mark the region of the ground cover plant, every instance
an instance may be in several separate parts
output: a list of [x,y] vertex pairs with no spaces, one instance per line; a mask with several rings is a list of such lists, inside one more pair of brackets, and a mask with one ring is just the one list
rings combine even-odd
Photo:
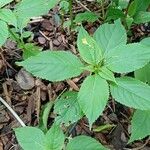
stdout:
[[[41,107],[39,101],[37,107],[39,112],[37,112],[38,118],[38,123],[36,127],[27,126],[21,121],[22,127],[14,128],[15,135],[20,146],[25,150],[78,150],[82,149],[91,150],[99,150],[112,149],[112,147],[106,143],[100,142],[93,137],[82,133],[75,136],[72,135],[72,132],[79,122],[87,118],[86,125],[90,132],[96,132],[100,133],[105,131],[109,132],[111,128],[112,132],[116,125],[112,123],[107,123],[95,128],[97,121],[102,118],[110,103],[127,108],[131,111],[130,117],[128,121],[131,123],[131,131],[127,131],[132,135],[128,135],[128,140],[125,145],[121,147],[122,149],[126,146],[130,145],[137,140],[141,140],[150,135],[150,131],[149,127],[150,121],[150,71],[150,37],[145,37],[135,42],[128,40],[131,35],[132,25],[149,22],[150,16],[148,11],[150,2],[149,0],[145,0],[142,2],[138,0],[128,1],[123,0],[111,1],[93,1],[93,4],[101,8],[100,12],[91,11],[79,1],[75,2],[81,5],[86,11],[74,14],[73,10],[75,1],[69,0],[54,1],[50,0],[39,0],[38,2],[33,0],[23,0],[16,3],[12,0],[1,0],[0,3],[0,33],[0,45],[2,49],[8,38],[17,43],[17,48],[21,50],[22,60],[17,60],[14,64],[17,69],[22,67],[34,76],[52,84],[58,83],[63,81],[68,83],[68,80],[83,76],[77,86],[72,83],[75,90],[64,89],[54,99],[47,102]],[[70,38],[76,45],[76,54],[71,52],[68,48],[64,50],[60,49],[56,50],[44,48],[44,50],[33,43],[33,39],[34,33],[26,29],[31,20],[35,17],[47,14],[49,10],[56,7],[57,5],[59,9],[59,15],[54,15],[58,25],[60,21],[60,30],[63,34],[68,27]],[[85,29],[86,23],[92,24],[96,24],[96,28],[92,34]],[[11,111],[14,111],[5,103],[2,98],[1,102]],[[51,112],[54,115],[50,121]],[[48,37],[44,35],[44,37],[50,41]],[[150,141],[148,137],[146,144]],[[68,14],[68,19],[65,18]],[[75,35],[78,39],[74,38]],[[14,7],[8,7],[9,5]],[[19,117],[15,114],[20,119]]]

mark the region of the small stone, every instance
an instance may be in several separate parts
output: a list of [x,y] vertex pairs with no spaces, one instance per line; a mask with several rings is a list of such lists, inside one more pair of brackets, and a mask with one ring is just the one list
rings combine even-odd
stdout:
[[59,46],[60,44],[60,42],[59,41],[55,39],[54,41],[53,39],[53,43],[55,46]]
[[35,85],[35,81],[31,74],[26,71],[27,70],[21,69],[18,73],[16,77],[16,79],[18,83],[19,86],[24,90],[28,90],[32,89]]
[[45,44],[46,43],[46,39],[43,37],[38,37],[38,40],[40,44]]

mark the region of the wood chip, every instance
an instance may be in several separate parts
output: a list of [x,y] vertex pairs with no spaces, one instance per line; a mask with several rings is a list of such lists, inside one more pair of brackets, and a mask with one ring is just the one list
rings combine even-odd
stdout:
[[25,90],[29,90],[33,88],[35,86],[35,82],[34,79],[31,74],[26,71],[23,69],[21,69],[18,73],[16,77],[16,79],[20,87]]

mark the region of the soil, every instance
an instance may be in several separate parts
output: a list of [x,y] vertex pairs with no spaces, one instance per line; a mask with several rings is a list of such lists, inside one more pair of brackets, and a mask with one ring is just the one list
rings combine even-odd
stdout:
[[[18,49],[15,42],[8,39],[5,45],[0,50],[0,95],[15,111],[20,117],[26,125],[31,126],[35,126],[38,124],[40,109],[42,105],[49,101],[53,100],[63,91],[67,89],[70,90],[74,90],[78,91],[82,82],[86,75],[86,72],[79,77],[62,82],[52,83],[48,81],[42,80],[32,76],[27,72],[21,68],[16,66],[15,62],[22,59],[22,51]],[[130,135],[130,127],[133,110],[122,105],[117,103],[111,98],[104,112],[103,116],[99,117],[94,126],[95,127],[108,123],[114,124],[116,126],[108,130],[102,132],[98,132],[90,131],[88,127],[88,123],[86,118],[84,118],[77,123],[72,126],[68,131],[69,135],[75,136],[78,135],[87,135],[95,138],[103,144],[113,150],[131,150],[129,149],[138,150],[150,150],[150,141],[147,141],[147,137],[143,140],[138,141],[128,145],[127,144],[128,139]],[[76,46],[76,41],[77,37],[75,31],[70,34],[69,30],[62,31],[61,24],[57,18],[59,14],[59,8],[57,7],[50,11],[48,15],[43,16],[39,19],[32,20],[27,26],[26,30],[32,31],[34,35],[33,39],[25,39],[25,42],[33,42],[44,50],[48,49],[51,50],[69,50],[78,56],[78,52]],[[17,121],[5,107],[0,103],[0,150],[21,150],[16,140],[14,135],[13,128],[20,127],[20,125]],[[150,35],[150,24],[143,24],[141,25],[134,25],[132,26],[130,35],[128,37],[128,42],[136,42]],[[102,22],[98,21],[92,24],[85,22],[83,25],[91,35]],[[83,1],[84,6],[88,7],[92,11],[99,11],[98,7],[93,2]],[[86,11],[80,4],[74,3],[74,13]],[[49,125],[53,123],[54,116],[52,112],[49,118]],[[68,17],[66,14],[66,20]]]

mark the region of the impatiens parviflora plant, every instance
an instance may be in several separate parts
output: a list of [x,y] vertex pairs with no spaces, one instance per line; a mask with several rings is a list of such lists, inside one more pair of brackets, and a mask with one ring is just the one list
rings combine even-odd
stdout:
[[51,128],[48,130],[46,134],[41,130],[35,127],[24,127],[15,129],[15,133],[18,141],[23,150],[34,150],[32,149],[39,150],[83,150],[83,148],[87,150],[108,150],[108,149],[101,145],[99,142],[92,138],[87,136],[78,136],[70,140],[68,137],[69,142],[66,146],[65,142],[66,144],[65,140],[66,138],[63,132],[59,126],[60,125],[53,124]]
[[[129,143],[134,141],[137,140],[142,139],[149,135],[150,135],[150,127],[149,129],[150,121],[150,110],[136,110],[132,118],[131,125],[131,136],[129,142]],[[135,71],[135,78],[136,78],[150,85],[150,63],[147,64],[147,65],[140,69]],[[142,44],[146,45],[149,49],[150,51],[150,37],[148,38],[146,38],[141,41]]]
[[31,43],[27,43],[26,45],[23,41],[23,38],[27,36],[30,36],[31,32],[27,31],[27,32],[23,29],[25,28],[32,17],[36,17],[47,14],[49,10],[55,6],[59,1],[59,0],[35,0],[22,0],[15,5],[13,10],[12,10],[7,7],[6,6],[11,2],[13,2],[13,0],[0,0],[0,43],[0,47],[4,45],[7,39],[10,38],[17,42],[17,46],[22,49],[23,49],[23,58],[25,59],[31,56],[35,55],[40,51],[38,47],[35,46]]
[[20,66],[22,66],[29,72],[38,77],[51,81],[60,81],[80,75],[84,70],[90,71],[90,75],[86,77],[82,84],[77,98],[80,106],[84,114],[85,114],[89,121],[90,129],[95,121],[102,113],[106,106],[109,99],[110,92],[115,100],[120,103],[132,108],[143,110],[150,110],[150,86],[136,79],[129,77],[123,77],[115,78],[114,73],[126,74],[134,71],[145,66],[150,60],[150,51],[148,47],[141,43],[137,43],[127,44],[127,37],[126,32],[119,19],[113,24],[109,24],[107,23],[100,26],[95,32],[93,37],[90,36],[86,30],[82,26],[78,35],[77,45],[82,61],[76,56],[69,52],[65,51],[45,51],[40,53],[36,56],[31,57],[24,61],[16,63]]

